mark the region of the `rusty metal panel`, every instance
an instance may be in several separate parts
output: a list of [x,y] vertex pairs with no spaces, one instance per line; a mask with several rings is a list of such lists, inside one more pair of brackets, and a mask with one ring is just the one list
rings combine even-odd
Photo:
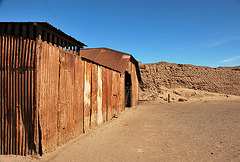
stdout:
[[91,92],[91,109],[90,113],[91,119],[91,123],[90,123],[92,128],[96,126],[97,124],[97,101],[98,85],[98,65],[94,63],[92,63],[92,71]]
[[59,136],[58,145],[62,145],[66,143],[71,139],[74,137],[74,124],[75,126],[74,117],[75,94],[74,96],[75,76],[74,72],[75,70],[75,60],[76,56],[67,53],[61,50],[60,55],[60,60],[59,89],[59,105],[58,120],[58,124]]
[[104,67],[102,67],[102,106],[103,118],[103,122],[107,121],[107,100],[108,98],[107,99],[108,93],[108,89],[107,84],[108,86],[107,81],[107,69]]
[[114,71],[111,72],[113,72],[112,81],[112,105],[113,103],[112,108],[112,116],[119,114],[117,112],[117,111],[118,105],[117,107],[118,97],[118,93],[117,88],[118,90],[118,84],[117,75],[118,73]]
[[75,102],[74,109],[74,113],[75,129],[74,136],[76,137],[83,133],[83,105],[84,97],[83,99],[84,93],[84,63],[81,59],[80,57],[76,57],[75,62],[75,83],[74,92],[75,90],[74,99],[74,104]]
[[85,61],[84,74],[84,132],[87,132],[90,128],[90,117],[91,101],[91,65],[93,64],[87,61]]
[[122,112],[124,110],[125,106],[125,74],[122,74],[120,77],[120,112]]
[[53,150],[58,146],[62,145],[66,143],[83,132],[83,86],[84,80],[83,76],[84,70],[84,66],[83,62],[79,56],[73,54],[72,51],[66,51],[45,43],[41,43],[41,49],[39,65],[39,70],[38,74],[39,82],[39,122],[40,124],[39,133],[41,137],[40,142],[43,153],[49,152]]
[[97,123],[98,125],[102,123],[103,123],[103,119],[102,104],[102,99],[103,99],[102,95],[103,97],[102,92],[103,92],[102,87],[102,67],[100,66],[98,66],[98,80],[97,84],[98,82],[97,86],[98,84],[97,99]]
[[107,98],[107,119],[108,121],[112,119],[112,81],[113,71],[109,69],[107,69],[107,85],[108,89]]
[[120,108],[121,106],[120,101],[121,103],[120,96],[120,73],[116,73],[117,83],[117,104],[116,102],[117,110],[117,115],[119,115],[121,111]]
[[[34,77],[35,64],[34,61],[36,45],[35,41],[28,40],[24,40],[17,38],[11,36],[1,35],[0,42],[0,79],[1,83],[0,88],[0,108],[1,106],[0,115],[1,130],[0,137],[0,154],[12,154],[23,155],[32,154],[36,153],[36,146],[34,142],[34,126],[35,116],[32,115],[36,110],[34,98],[35,98],[35,93],[32,91],[35,87],[33,83],[35,78]],[[25,57],[19,57],[20,54]]]
[[59,88],[58,90],[59,79],[58,81],[59,75],[59,58],[58,49],[54,49],[56,48],[52,46],[50,46],[46,43],[42,42],[41,45],[40,61],[39,62],[40,66],[39,73],[39,77],[38,79],[40,80],[39,87],[39,122],[40,132],[39,132],[41,137],[40,142],[41,140],[42,153],[48,152],[54,150],[57,144],[57,124],[58,102],[58,94]]

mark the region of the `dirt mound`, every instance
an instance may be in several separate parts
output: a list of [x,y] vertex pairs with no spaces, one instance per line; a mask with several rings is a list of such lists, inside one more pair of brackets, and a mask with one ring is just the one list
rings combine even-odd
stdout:
[[139,63],[140,70],[143,82],[141,88],[143,92],[142,93],[140,96],[144,96],[143,94],[147,95],[150,99],[149,94],[151,94],[153,99],[160,94],[166,92],[162,89],[166,88],[170,89],[177,88],[185,88],[223,94],[234,95],[240,96],[240,66],[234,67],[222,67],[214,68],[202,66],[198,66],[183,64],[179,64],[163,62],[158,62],[160,63],[146,64]]

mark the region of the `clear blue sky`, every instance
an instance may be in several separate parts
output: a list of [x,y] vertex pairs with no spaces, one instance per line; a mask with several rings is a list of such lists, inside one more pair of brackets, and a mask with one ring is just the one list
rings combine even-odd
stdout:
[[45,21],[60,29],[67,34],[88,45],[89,48],[100,47],[105,47],[121,51],[132,54],[137,60],[146,63],[153,63],[163,61],[174,63],[191,64],[215,67],[220,66],[240,66],[240,0],[83,0],[0,0],[0,21]]

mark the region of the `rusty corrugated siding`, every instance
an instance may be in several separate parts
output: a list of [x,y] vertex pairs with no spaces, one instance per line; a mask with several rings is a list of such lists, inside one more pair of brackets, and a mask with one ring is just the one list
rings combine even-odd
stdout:
[[107,121],[107,99],[108,93],[107,78],[107,70],[109,69],[103,68],[102,69],[102,106],[103,118],[103,122]]
[[107,120],[111,120],[112,116],[112,81],[113,71],[109,69],[107,69],[107,85],[108,89],[107,96]]
[[97,101],[98,85],[98,65],[96,64],[92,64],[92,70],[91,75],[92,73],[91,86],[92,84],[91,89],[91,114],[90,112],[91,118],[91,127],[95,127],[97,124],[97,103],[98,105]]
[[[0,154],[13,154],[24,155],[38,153],[46,153],[52,151],[63,144],[103,122],[111,119],[125,109],[124,99],[125,93],[125,73],[120,73],[117,71],[88,60],[81,59],[76,52],[63,50],[40,40],[36,42],[31,40],[6,36],[1,36],[0,43],[0,50],[1,54],[0,65],[0,78],[1,84],[0,89],[1,105],[0,118],[1,125],[0,142]],[[135,64],[131,61],[127,61],[126,70],[131,74],[132,80],[132,106],[137,105],[138,93],[138,82]],[[112,55],[111,58],[118,60],[120,55]],[[113,52],[107,49],[109,56]]]
[[84,77],[84,132],[87,132],[90,128],[90,121],[91,117],[90,119],[91,103],[91,71],[92,73],[91,69],[91,65],[93,65],[88,61],[84,61],[85,65],[84,70],[85,70]]
[[57,117],[58,109],[58,101],[59,87],[58,89],[59,83],[59,60],[59,50],[56,50],[53,46],[49,46],[48,44],[43,42],[41,45],[39,61],[38,80],[39,78],[39,92],[38,90],[39,96],[39,124],[41,137],[40,142],[41,142],[42,150],[43,153],[48,152],[54,150],[57,145],[58,139],[57,131],[58,129],[57,124],[58,126],[58,115]]
[[65,51],[44,42],[42,42],[40,49],[39,66],[38,77],[39,81],[38,83],[39,89],[38,94],[39,92],[39,121],[40,144],[42,149],[42,153],[49,152],[53,150],[58,146],[60,146],[66,143],[70,140],[79,135],[83,132],[83,72],[84,74],[83,67],[84,69],[83,63],[80,57],[76,55],[69,51]]
[[2,35],[0,39],[0,80],[1,84],[0,89],[0,121],[1,125],[0,130],[0,153],[5,155],[10,154],[24,155],[29,154],[33,154],[37,152],[36,144],[34,139],[37,135],[36,133],[35,135],[34,122],[36,122],[35,110],[36,112],[35,101],[35,90],[34,82],[35,76],[35,65],[36,43],[35,41],[28,40],[24,40],[20,38],[16,38],[11,36]]
[[103,113],[102,109],[103,107],[102,108],[103,97],[102,92],[103,94],[102,81],[103,83],[102,73],[102,69],[104,69],[100,66],[98,66],[98,84],[97,99],[97,123],[98,125],[102,123],[103,123]]

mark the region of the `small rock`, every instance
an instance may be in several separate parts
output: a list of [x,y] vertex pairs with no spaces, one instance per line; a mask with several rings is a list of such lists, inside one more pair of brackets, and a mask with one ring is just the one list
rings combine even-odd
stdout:
[[180,97],[178,101],[181,102],[187,101],[187,99],[181,98]]

